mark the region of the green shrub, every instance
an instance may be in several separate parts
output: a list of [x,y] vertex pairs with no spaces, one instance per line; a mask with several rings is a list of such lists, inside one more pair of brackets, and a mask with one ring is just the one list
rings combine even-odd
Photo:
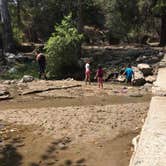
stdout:
[[52,35],[47,42],[45,47],[47,58],[47,70],[48,68],[49,77],[53,78],[57,78],[59,79],[71,76],[73,75],[76,70],[77,72],[78,64],[78,60],[79,56],[78,55],[78,50],[83,36],[80,34],[78,32],[72,21],[72,16],[70,13],[68,16],[64,17],[60,25],[56,25],[55,27],[55,31]]

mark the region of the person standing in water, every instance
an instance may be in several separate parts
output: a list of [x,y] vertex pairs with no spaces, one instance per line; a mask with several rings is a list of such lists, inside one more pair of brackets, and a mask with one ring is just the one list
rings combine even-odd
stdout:
[[103,89],[103,76],[104,72],[101,65],[100,66],[99,64],[98,69],[96,73],[95,79],[97,79],[98,83],[98,87]]
[[46,59],[44,54],[43,53],[39,53],[41,52],[37,50],[35,56],[36,54],[36,61],[38,62],[39,68],[39,79],[43,78],[41,77],[43,76],[45,80],[47,80],[46,73],[45,74],[46,64]]
[[88,81],[90,86],[91,81],[90,80],[90,73],[91,75],[90,66],[90,61],[88,59],[85,65],[85,82],[86,86]]
[[124,74],[126,77],[126,82],[130,84],[132,83],[132,78],[134,78],[134,72],[130,64],[129,64],[127,68],[125,70]]

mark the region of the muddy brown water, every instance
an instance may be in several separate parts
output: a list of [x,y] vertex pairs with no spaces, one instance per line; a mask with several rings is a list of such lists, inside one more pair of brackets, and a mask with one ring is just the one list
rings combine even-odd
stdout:
[[5,109],[17,109],[30,108],[28,109],[34,108],[53,107],[59,107],[74,106],[78,106],[97,105],[107,105],[120,104],[135,103],[150,102],[152,96],[150,95],[152,94],[148,94],[139,97],[121,96],[115,96],[117,95],[111,96],[101,96],[103,97],[93,96],[82,97],[72,98],[62,97],[58,98],[46,97],[38,97],[33,95],[31,96],[25,96],[21,98],[16,98],[15,100],[1,101],[0,102],[0,108],[4,110]]

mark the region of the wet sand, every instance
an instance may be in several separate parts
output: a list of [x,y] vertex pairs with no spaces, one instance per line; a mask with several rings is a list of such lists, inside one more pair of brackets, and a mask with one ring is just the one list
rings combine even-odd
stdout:
[[44,108],[51,107],[60,107],[75,106],[79,106],[98,105],[111,105],[118,104],[137,103],[150,102],[151,98],[151,95],[149,94],[138,97],[122,96],[111,95],[113,96],[103,96],[99,97],[95,96],[91,96],[87,97],[88,96],[82,97],[39,97],[31,95],[32,96],[18,98],[13,100],[4,101],[0,101],[0,109],[4,110],[7,109],[19,109],[30,108],[28,109],[35,108],[41,108],[46,107]]

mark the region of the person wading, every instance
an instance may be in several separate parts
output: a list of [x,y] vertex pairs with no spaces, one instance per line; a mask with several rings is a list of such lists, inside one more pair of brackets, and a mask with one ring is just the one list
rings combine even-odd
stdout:
[[46,73],[45,74],[46,64],[46,59],[44,54],[43,53],[39,53],[41,52],[37,50],[35,56],[36,54],[36,61],[38,62],[39,66],[39,79],[43,78],[41,77],[43,76],[45,80],[47,80]]
[[104,72],[101,65],[100,66],[99,64],[98,69],[96,73],[95,79],[97,79],[98,83],[98,87],[103,89],[103,76]]
[[126,83],[130,84],[131,86],[132,80],[133,78],[134,80],[134,72],[130,64],[129,64],[127,68],[126,68],[124,73],[122,74],[126,75]]
[[88,59],[85,65],[85,82],[86,86],[88,81],[90,86],[91,81],[90,78],[91,71],[90,70],[90,61]]

